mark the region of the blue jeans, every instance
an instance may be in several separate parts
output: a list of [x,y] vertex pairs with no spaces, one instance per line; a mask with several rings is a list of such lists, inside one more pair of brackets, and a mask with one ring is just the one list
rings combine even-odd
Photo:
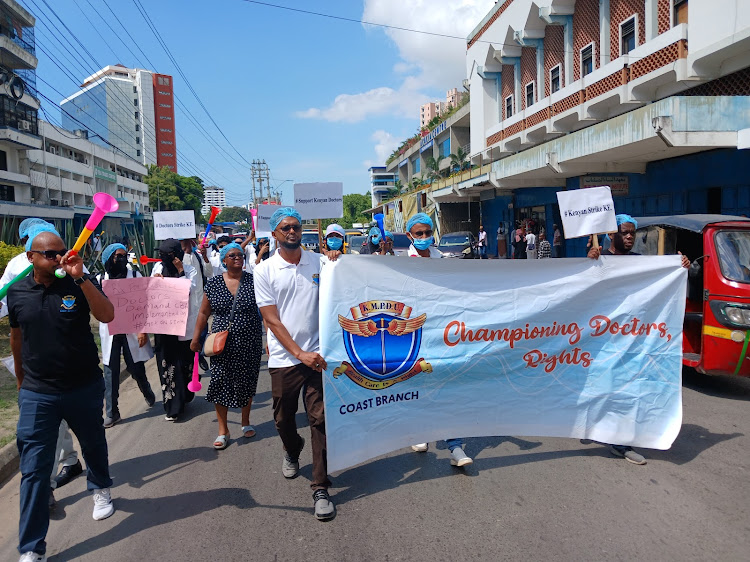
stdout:
[[118,406],[120,379],[120,356],[123,355],[128,370],[137,384],[145,399],[155,399],[154,394],[147,379],[144,362],[134,362],[125,334],[118,334],[113,337],[109,361],[110,365],[103,365],[105,389],[105,403],[106,417],[114,419],[120,416]]
[[487,247],[485,246],[480,246],[478,247],[480,258],[481,259],[488,259],[487,254]]
[[458,448],[462,448],[463,450],[464,444],[463,439],[461,438],[455,438],[451,439],[446,439],[445,441],[448,447],[451,452],[455,449]]
[[108,488],[113,484],[109,474],[108,453],[102,417],[102,406],[104,387],[102,379],[91,384],[60,394],[43,394],[24,389],[19,390],[19,416],[17,428],[17,444],[20,455],[20,470],[22,475],[20,491],[19,552],[23,553],[32,551],[43,555],[46,551],[45,537],[49,526],[49,512],[50,476],[56,463],[55,452],[60,423],[64,419],[78,438],[87,469],[87,486],[89,490]]

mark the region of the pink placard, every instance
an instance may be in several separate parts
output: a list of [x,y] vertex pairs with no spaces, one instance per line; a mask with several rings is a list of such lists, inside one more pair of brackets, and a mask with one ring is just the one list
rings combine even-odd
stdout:
[[136,333],[146,333],[185,336],[189,308],[189,300],[190,280],[182,278],[141,277],[137,278],[110,280],[103,280],[103,290],[116,309],[114,320],[107,325],[110,335]]

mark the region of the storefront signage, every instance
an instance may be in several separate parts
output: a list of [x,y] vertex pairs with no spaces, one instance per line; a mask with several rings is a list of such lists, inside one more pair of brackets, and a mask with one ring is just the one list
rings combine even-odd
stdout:
[[627,197],[629,194],[629,177],[625,175],[590,175],[580,177],[580,188],[587,188],[605,186],[610,186],[612,197]]
[[420,146],[425,146],[429,142],[433,140],[436,136],[443,132],[446,128],[447,123],[448,122],[444,121],[441,123],[427,135],[423,138],[421,140]]
[[117,179],[116,173],[112,171],[98,166],[94,166],[94,177],[105,180],[111,182],[116,183]]

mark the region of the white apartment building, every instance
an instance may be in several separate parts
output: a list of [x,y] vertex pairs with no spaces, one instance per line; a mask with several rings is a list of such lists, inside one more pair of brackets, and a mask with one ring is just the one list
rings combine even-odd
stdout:
[[201,214],[205,215],[208,214],[212,206],[223,209],[227,206],[226,202],[225,191],[223,188],[216,186],[209,186],[204,188],[203,204],[201,208]]

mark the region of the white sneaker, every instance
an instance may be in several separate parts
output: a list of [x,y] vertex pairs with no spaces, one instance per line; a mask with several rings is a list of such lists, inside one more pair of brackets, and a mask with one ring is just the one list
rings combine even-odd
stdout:
[[418,444],[412,445],[411,448],[414,452],[427,452],[428,450],[428,443],[420,443]]
[[111,516],[115,510],[112,502],[109,488],[100,489],[94,490],[93,495],[94,500],[93,519],[96,520],[102,520]]
[[20,557],[19,562],[46,562],[47,558],[46,555],[43,555],[30,551],[25,553]]
[[454,466],[462,467],[473,463],[473,460],[467,456],[461,447],[456,447],[450,454],[450,464]]

